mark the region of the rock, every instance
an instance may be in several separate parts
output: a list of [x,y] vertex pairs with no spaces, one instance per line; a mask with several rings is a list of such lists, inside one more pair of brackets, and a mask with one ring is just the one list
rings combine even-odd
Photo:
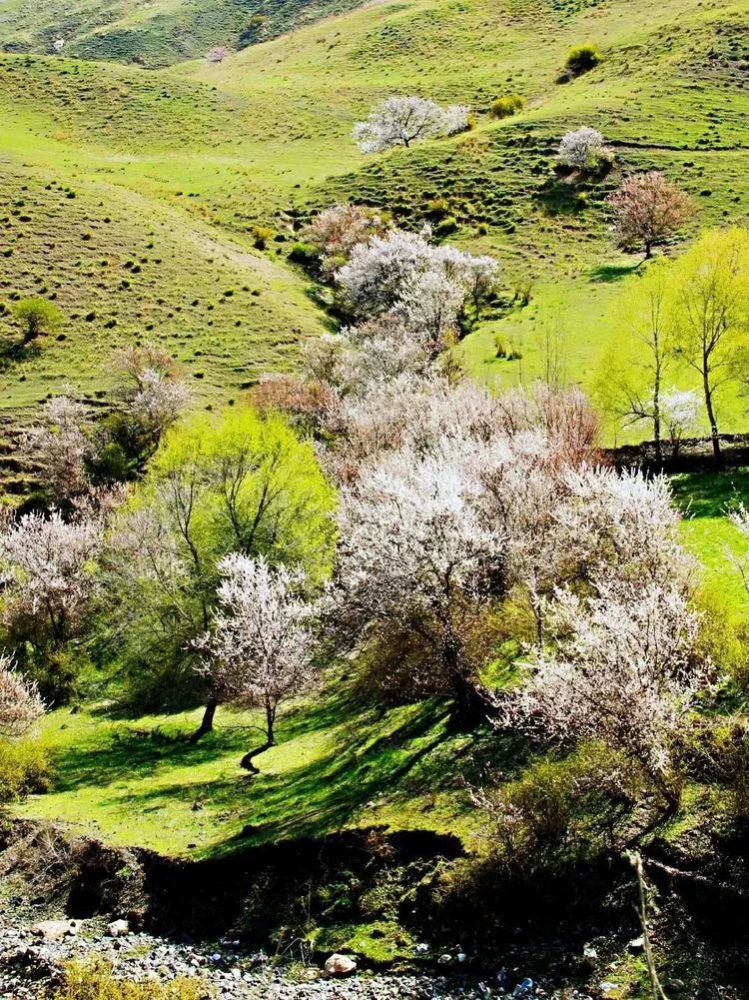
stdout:
[[76,936],[79,926],[79,921],[75,920],[46,920],[33,925],[31,929],[34,936],[41,937],[44,941],[51,942],[60,941],[67,937]]
[[325,961],[324,968],[325,974],[329,976],[343,977],[351,975],[357,971],[357,962],[349,956],[335,953]]
[[592,967],[597,963],[599,957],[596,949],[590,945],[586,944],[583,949],[583,961],[588,965]]
[[534,992],[534,981],[530,978],[525,978],[514,988],[512,996],[516,998],[524,998],[532,996]]
[[629,951],[633,953],[639,953],[643,951],[645,943],[644,936],[640,936],[629,941],[627,946]]
[[128,921],[123,919],[118,919],[108,924],[107,929],[107,935],[113,938],[117,938],[128,935],[130,929]]

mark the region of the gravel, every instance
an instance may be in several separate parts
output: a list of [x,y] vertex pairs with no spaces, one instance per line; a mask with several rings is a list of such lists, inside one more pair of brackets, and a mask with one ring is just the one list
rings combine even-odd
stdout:
[[[83,924],[78,935],[54,942],[41,941],[29,928],[12,926],[0,927],[0,999],[9,1000],[38,1000],[40,984],[52,982],[62,962],[68,959],[99,955],[111,961],[123,978],[139,981],[155,978],[164,981],[180,976],[200,975],[212,986],[215,994],[223,1000],[370,1000],[395,1000],[400,997],[418,1000],[473,1000],[511,996],[515,984],[500,986],[496,977],[479,981],[460,976],[396,975],[362,973],[344,980],[323,979],[319,970],[312,969],[293,980],[281,969],[271,966],[265,955],[242,952],[238,942],[224,941],[217,945],[181,944],[139,932],[112,939]],[[533,996],[549,996],[542,989]]]

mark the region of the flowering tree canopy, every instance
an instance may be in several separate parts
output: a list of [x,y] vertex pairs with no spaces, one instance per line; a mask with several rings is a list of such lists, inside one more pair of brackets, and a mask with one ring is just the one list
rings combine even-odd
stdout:
[[380,152],[397,146],[410,147],[413,143],[424,139],[452,135],[468,129],[469,108],[457,105],[443,109],[433,101],[414,96],[410,97],[393,96],[386,99],[372,111],[366,121],[358,123],[354,128],[353,137],[364,153]]

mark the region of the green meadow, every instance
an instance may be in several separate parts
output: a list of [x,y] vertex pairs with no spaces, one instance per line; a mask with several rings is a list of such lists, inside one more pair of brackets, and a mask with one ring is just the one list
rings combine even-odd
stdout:
[[[279,3],[268,33],[281,36],[249,46],[213,66],[202,57],[209,46],[235,43],[253,8],[159,0],[145,9],[125,0],[100,11],[92,4],[13,0],[0,13],[5,52],[0,57],[0,301],[0,375],[5,433],[30,422],[43,400],[69,386],[93,406],[105,404],[112,384],[111,352],[126,343],[153,341],[169,349],[185,368],[198,406],[236,402],[264,371],[293,367],[299,343],[330,328],[309,277],[287,259],[301,221],[318,208],[347,199],[389,209],[399,224],[416,229],[433,220],[429,203],[444,198],[453,223],[450,241],[499,258],[508,299],[520,285],[530,288],[529,303],[486,315],[457,349],[468,370],[484,384],[511,385],[545,377],[552,349],[562,354],[564,378],[596,391],[606,356],[628,334],[620,316],[642,262],[615,249],[603,200],[631,170],[659,169],[693,196],[700,212],[683,237],[749,214],[746,162],[749,149],[749,1],[661,0],[407,0],[367,5]],[[253,738],[253,716],[222,711],[215,735],[195,746],[183,739],[197,723],[195,714],[130,720],[113,717],[104,706],[52,712],[42,726],[59,773],[52,791],[25,804],[25,815],[62,820],[113,841],[195,856],[289,835],[377,823],[471,832],[465,791],[446,778],[445,760],[468,757],[468,738],[450,734],[430,703],[378,713],[327,698],[298,706],[282,721],[280,745],[262,755],[260,776],[244,781],[237,762]],[[472,105],[476,120],[469,134],[365,158],[351,140],[351,128],[380,99],[395,92]],[[748,597],[726,561],[726,548],[740,543],[725,515],[726,505],[748,492],[745,471],[675,480],[676,493],[687,514],[683,532],[738,615]],[[617,157],[611,173],[599,180],[572,185],[553,171],[559,137],[584,123],[600,128]],[[19,332],[8,314],[13,301],[31,295],[53,297],[66,317],[59,334],[19,353]],[[564,84],[558,78],[570,46],[595,41],[605,58],[593,71]],[[746,402],[729,388],[720,402],[723,429],[746,428]],[[499,123],[488,114],[492,100],[513,91],[528,101],[522,113]],[[633,441],[647,433],[608,422],[606,443]],[[496,358],[498,339],[520,355],[513,362]],[[62,56],[48,54],[53,35],[68,37]],[[188,9],[190,32],[175,35]]]

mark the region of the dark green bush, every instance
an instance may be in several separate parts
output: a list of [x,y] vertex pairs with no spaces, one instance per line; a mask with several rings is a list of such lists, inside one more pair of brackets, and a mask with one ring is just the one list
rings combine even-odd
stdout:
[[626,759],[599,742],[581,745],[572,755],[561,758],[544,758],[532,765],[516,780],[481,793],[479,798],[488,815],[490,832],[489,852],[500,867],[532,869],[559,862],[589,859],[613,847],[615,827],[626,818],[644,791],[644,778]]
[[438,237],[442,237],[450,235],[458,229],[458,224],[457,219],[453,216],[447,216],[438,223],[434,228],[434,234]]
[[288,259],[293,262],[309,267],[317,265],[320,259],[320,252],[318,248],[311,244],[303,242],[296,242],[292,246],[288,255]]

